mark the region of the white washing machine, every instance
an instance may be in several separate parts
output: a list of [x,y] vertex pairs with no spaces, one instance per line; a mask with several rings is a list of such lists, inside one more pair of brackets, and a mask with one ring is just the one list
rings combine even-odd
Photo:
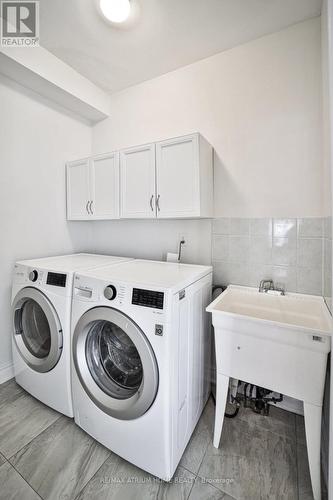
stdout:
[[150,261],[136,260],[116,266],[75,274],[72,317],[73,344],[72,383],[75,422],[98,441],[128,461],[160,478],[167,480],[171,479],[208,398],[210,387],[209,373],[210,355],[210,320],[205,310],[211,299],[212,267]]
[[43,403],[68,416],[73,417],[70,376],[70,332],[71,310],[73,280],[75,271],[104,266],[108,264],[118,264],[130,259],[102,255],[84,254],[75,254],[62,256],[22,261],[17,262],[14,269],[12,291],[12,308],[13,326],[12,347],[15,377],[18,384],[28,392]]

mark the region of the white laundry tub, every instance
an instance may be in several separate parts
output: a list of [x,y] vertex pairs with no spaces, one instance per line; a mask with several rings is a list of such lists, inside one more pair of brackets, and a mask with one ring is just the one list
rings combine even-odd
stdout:
[[217,372],[217,398],[214,438],[214,446],[219,446],[229,382],[230,377],[258,385],[303,401],[310,470],[315,500],[320,499],[320,445],[321,417],[327,359],[331,346],[332,319],[322,297],[290,293],[283,295],[276,293],[259,293],[257,289],[231,285],[207,307],[207,311],[211,312],[215,331],[216,366]]

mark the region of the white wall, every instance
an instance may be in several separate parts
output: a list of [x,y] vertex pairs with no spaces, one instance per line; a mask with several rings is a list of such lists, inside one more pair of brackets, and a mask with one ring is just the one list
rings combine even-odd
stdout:
[[185,237],[186,244],[182,250],[182,262],[202,264],[211,264],[211,220],[155,220],[151,221],[147,220],[127,221],[97,221],[92,224],[93,239],[89,251],[100,253],[109,253],[115,255],[160,260],[165,260],[167,252],[178,253],[180,238]]
[[333,114],[332,90],[331,89],[333,83],[332,79],[333,73],[332,51],[330,47],[331,40],[330,39],[331,35],[329,25],[328,1],[326,0],[323,3],[321,22],[322,44],[322,65],[323,97],[322,101],[323,107],[323,159],[324,203],[324,208],[327,219],[327,230],[325,235],[324,258],[323,275],[324,281],[324,296],[328,305],[332,310],[332,170],[333,164],[332,160],[333,156],[333,145],[331,139],[332,132]]
[[10,342],[11,334],[10,297],[12,268],[15,260],[65,253],[80,250],[90,238],[90,224],[83,223],[67,223],[65,208],[65,161],[71,159],[89,154],[91,146],[91,127],[76,120],[58,109],[52,107],[32,93],[18,86],[4,77],[0,77],[0,107],[1,111],[0,130],[0,151],[1,157],[0,180],[0,232],[1,236],[0,255],[0,273],[1,277],[0,298],[0,316],[1,320],[0,341],[0,380],[9,374],[11,359],[11,349]]
[[247,217],[297,217],[325,215],[323,191],[321,93],[320,19],[316,18],[293,26],[287,29],[235,48],[113,95],[111,99],[111,117],[93,128],[93,148],[96,153],[198,131],[202,132],[217,151],[215,186],[216,216]]
[[333,111],[333,104],[330,99],[332,91],[330,88],[330,79],[332,79],[333,65],[331,50],[329,46],[328,4],[327,0],[324,0],[323,5],[323,10],[321,20],[321,27],[322,41],[321,45],[322,49],[322,69],[323,97],[322,101],[323,111],[323,156],[324,178],[324,190],[325,216],[331,216],[332,204],[332,151],[331,134]]

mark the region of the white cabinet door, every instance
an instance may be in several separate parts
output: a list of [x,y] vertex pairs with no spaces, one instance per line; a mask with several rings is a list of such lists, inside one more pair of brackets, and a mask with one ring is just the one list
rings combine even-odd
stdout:
[[114,219],[119,218],[119,157],[118,153],[111,153],[109,154],[101,155],[91,158],[91,180],[92,202],[90,206],[91,218],[96,219]]
[[200,216],[200,180],[199,157],[199,138],[197,133],[189,136],[163,141],[156,144],[156,153],[157,217],[164,218],[187,217]]
[[136,147],[121,151],[120,156],[120,175],[121,197],[121,218],[153,218],[156,216],[155,199],[155,147],[153,143],[145,146]]
[[90,168],[89,159],[84,159],[67,163],[67,218],[72,220],[87,219],[91,217],[89,210],[89,205],[91,200],[90,191]]

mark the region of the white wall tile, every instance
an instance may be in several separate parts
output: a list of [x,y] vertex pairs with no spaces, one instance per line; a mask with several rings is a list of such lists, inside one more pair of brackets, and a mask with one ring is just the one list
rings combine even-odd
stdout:
[[323,236],[324,222],[323,218],[319,217],[315,217],[311,218],[310,217],[306,218],[302,218],[298,219],[298,238],[306,237],[315,238],[320,238]]
[[275,286],[284,288],[286,292],[287,291],[292,292],[296,292],[297,286],[297,280],[296,267],[282,266],[273,266],[272,271],[273,278]]
[[248,262],[249,258],[250,238],[245,236],[229,236],[229,262],[237,262],[241,263]]
[[230,233],[230,218],[218,218],[213,220],[212,230],[214,234],[229,235]]
[[212,249],[212,259],[215,261],[228,261],[229,255],[229,236],[222,235],[218,235],[214,234],[213,236]]
[[249,267],[249,286],[255,287],[259,287],[260,281],[263,279],[273,279],[273,275],[272,266],[268,265],[264,265],[254,264],[255,265],[250,264]]
[[[332,293],[331,289],[332,259],[331,251],[332,241],[324,238],[324,234],[330,234],[332,218],[308,217],[300,219],[290,218],[281,219],[259,218],[254,219],[234,218],[227,218],[217,219],[213,224],[216,230],[227,234],[213,236],[213,262],[214,267],[218,266],[217,277],[224,280],[222,284],[234,283],[257,287],[261,279],[273,279],[275,283],[285,287],[288,292],[300,290],[305,293],[320,294],[324,293],[330,304]],[[246,233],[237,235],[233,233]],[[223,265],[219,261],[223,261]]]
[[272,219],[268,218],[253,218],[255,219],[250,219],[250,232],[251,236],[268,236],[272,235]]
[[247,263],[234,263],[214,262],[214,267],[213,280],[214,284],[219,285],[227,286],[230,284],[249,286],[249,269]]
[[297,292],[307,294],[322,295],[322,270],[318,268],[307,268],[297,267]]
[[292,237],[296,238],[297,234],[297,219],[274,219],[273,222],[273,236],[276,237],[287,237],[292,238]]
[[230,235],[249,235],[250,229],[250,219],[240,218],[231,218],[230,221]]
[[271,236],[251,236],[250,241],[249,260],[251,264],[262,264],[266,265],[271,264],[272,258],[272,240]]
[[323,226],[324,236],[325,238],[332,239],[332,217],[329,216],[329,217],[324,218]]
[[287,291],[292,292],[296,292],[296,268],[289,267],[285,266],[250,266],[249,271],[249,278],[250,286],[259,287],[260,281],[263,279],[273,279],[275,286],[283,287]]
[[297,265],[301,267],[305,267],[318,269],[322,270],[322,262],[323,246],[322,239],[317,239],[303,238],[298,240],[297,259]]
[[272,262],[274,265],[291,266],[295,266],[297,259],[297,250],[296,239],[292,238],[273,238]]

